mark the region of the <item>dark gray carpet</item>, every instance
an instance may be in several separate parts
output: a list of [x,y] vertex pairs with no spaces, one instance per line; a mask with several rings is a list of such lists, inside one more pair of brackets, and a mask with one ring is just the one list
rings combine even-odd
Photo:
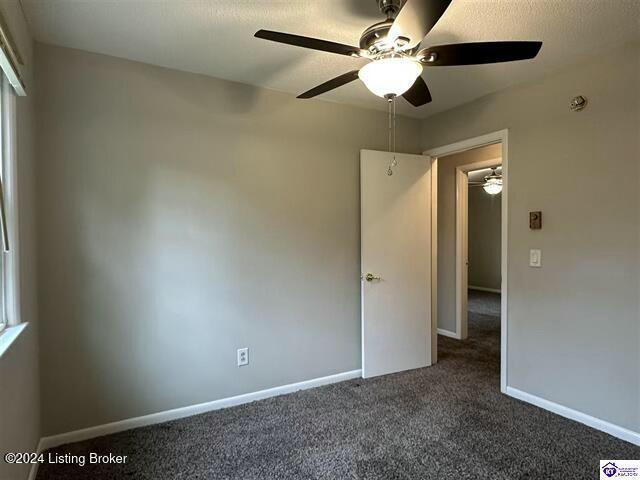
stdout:
[[86,455],[90,452],[122,454],[129,457],[127,464],[77,467],[66,465],[41,465],[37,480],[91,480],[236,479],[385,479],[493,479],[598,479],[599,459],[640,459],[640,448],[499,393],[499,316],[476,313],[490,296],[483,295],[480,304],[470,295],[470,338],[465,342],[439,337],[440,362],[435,366],[369,380],[355,380],[95,439],[58,448],[54,452]]
[[[500,308],[500,294],[475,290],[468,290],[468,312],[491,316],[499,317],[501,313]],[[473,317],[469,320],[473,321]]]

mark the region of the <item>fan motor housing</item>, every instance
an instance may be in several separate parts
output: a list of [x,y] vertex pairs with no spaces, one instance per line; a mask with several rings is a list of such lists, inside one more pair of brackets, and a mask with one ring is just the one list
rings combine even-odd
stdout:
[[394,19],[402,7],[403,4],[403,0],[377,0],[378,4],[378,7],[383,14],[387,16],[387,19]]
[[[406,0],[377,0],[378,6],[382,14],[386,16],[386,20],[374,24],[369,27],[362,33],[359,44],[361,49],[366,50],[375,54],[383,53],[392,49],[388,44],[384,45],[380,42],[386,38],[393,24],[394,20],[400,11]],[[399,37],[396,41],[396,47],[401,46],[409,40],[403,37]]]
[[386,37],[393,23],[393,20],[390,19],[374,24],[369,27],[362,33],[359,44],[361,49],[368,50],[380,50],[374,46]]

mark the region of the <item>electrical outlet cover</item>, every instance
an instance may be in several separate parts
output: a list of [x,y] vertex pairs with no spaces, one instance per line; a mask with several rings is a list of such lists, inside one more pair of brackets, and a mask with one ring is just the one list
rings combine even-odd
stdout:
[[237,350],[237,365],[240,366],[248,365],[249,361],[248,353],[248,349],[246,346],[245,348],[241,348]]

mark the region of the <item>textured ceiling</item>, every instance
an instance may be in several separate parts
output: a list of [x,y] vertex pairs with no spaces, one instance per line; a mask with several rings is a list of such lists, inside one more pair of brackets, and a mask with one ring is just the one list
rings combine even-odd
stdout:
[[[96,52],[297,94],[333,77],[362,65],[364,61],[255,39],[252,34],[260,28],[278,30],[356,45],[361,32],[369,25],[382,19],[376,7],[376,0],[22,0],[26,16],[36,39],[41,42]],[[435,101],[418,109],[399,101],[399,112],[422,118],[518,83],[533,79],[590,55],[597,61],[597,52],[640,38],[640,0],[454,0],[448,10],[424,41],[422,46],[469,41],[512,40],[542,40],[545,44],[535,60],[498,65],[455,67],[433,67],[425,70],[424,76],[430,88]],[[368,92],[362,83],[358,81],[320,97],[326,100],[385,110],[385,101]]]

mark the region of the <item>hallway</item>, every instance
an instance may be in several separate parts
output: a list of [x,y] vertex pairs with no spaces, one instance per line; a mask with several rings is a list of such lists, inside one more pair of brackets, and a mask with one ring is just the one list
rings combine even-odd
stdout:
[[439,363],[452,361],[457,362],[480,362],[483,370],[496,376],[496,388],[499,389],[500,360],[500,295],[495,293],[483,292],[475,290],[469,290],[468,297],[468,338],[462,341],[439,335],[438,340],[438,355]]

